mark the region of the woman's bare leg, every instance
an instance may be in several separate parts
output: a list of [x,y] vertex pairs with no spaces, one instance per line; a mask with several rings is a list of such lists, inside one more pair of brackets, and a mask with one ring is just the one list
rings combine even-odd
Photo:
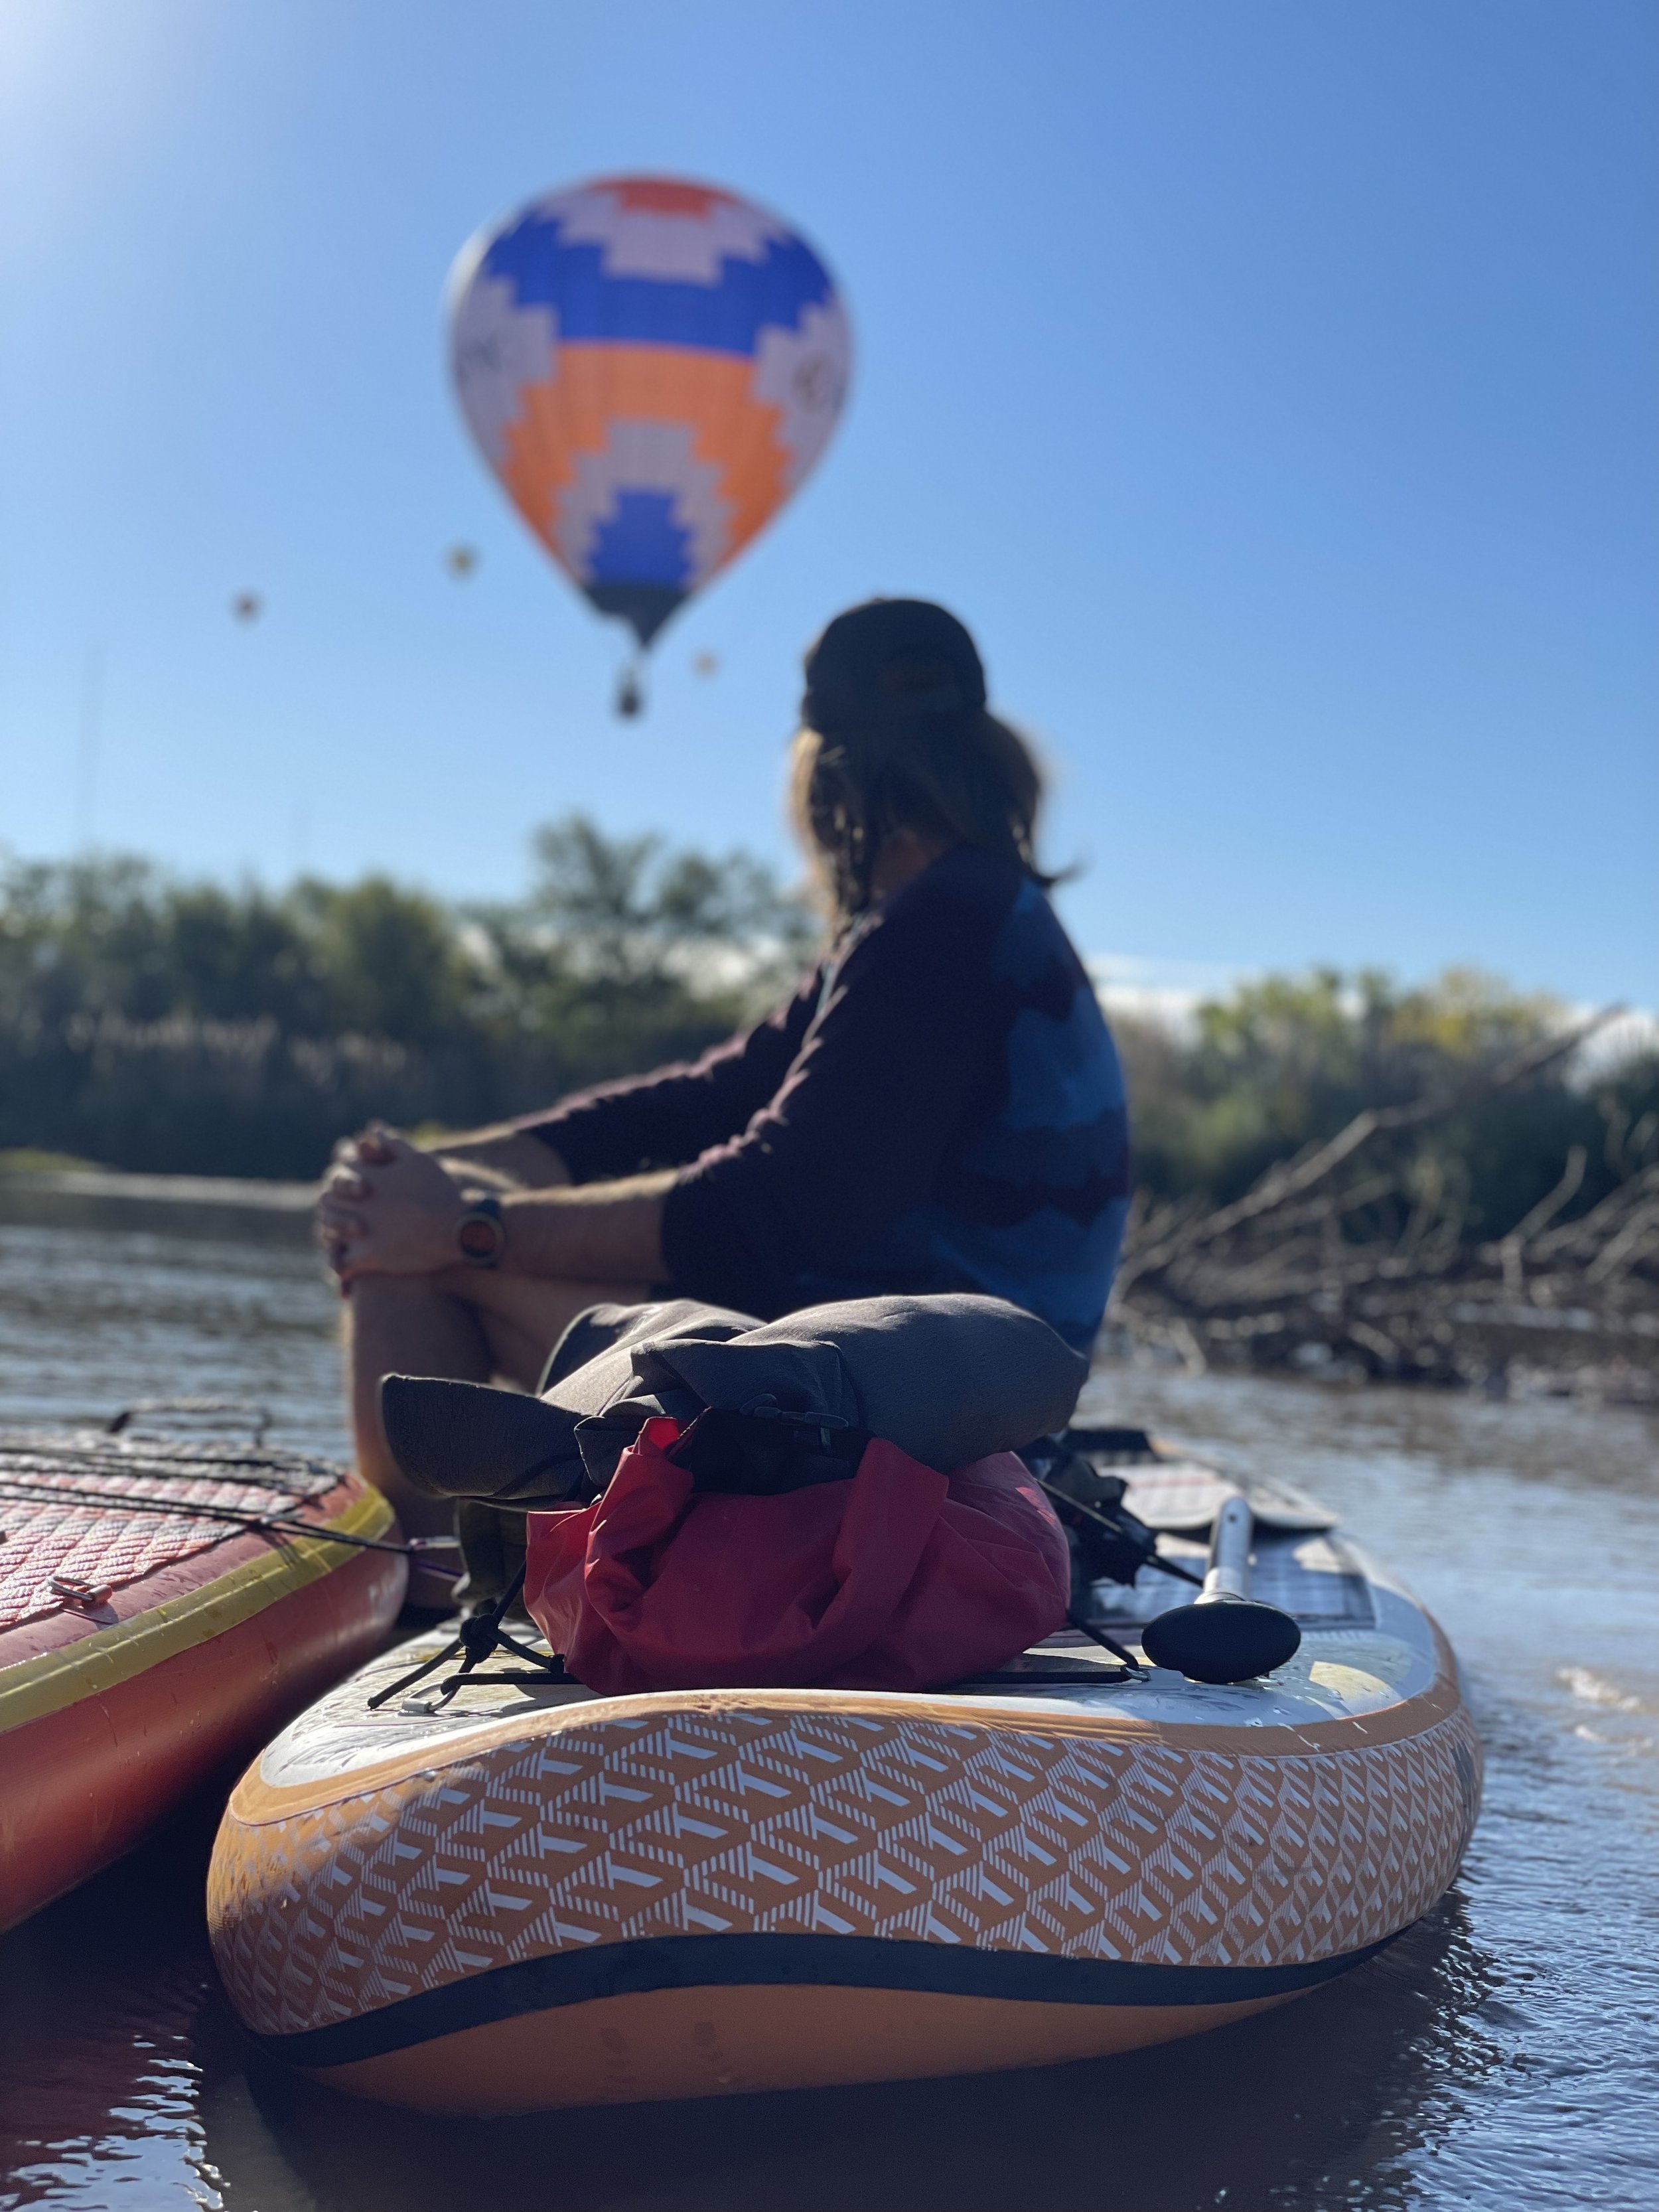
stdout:
[[[343,1327],[357,1467],[392,1501],[406,1536],[448,1535],[453,1527],[453,1505],[416,1491],[398,1470],[386,1446],[379,1413],[379,1385],[383,1374],[397,1371],[488,1382],[493,1359],[477,1316],[462,1302],[447,1294],[432,1277],[362,1276],[353,1285],[345,1304]],[[448,1605],[454,1577],[411,1566],[409,1601],[426,1607]],[[447,1564],[459,1565],[456,1554],[439,1553]]]
[[[532,1390],[553,1346],[576,1314],[599,1302],[639,1303],[649,1295],[646,1287],[533,1279],[459,1267],[426,1276],[364,1275],[355,1280],[345,1304],[344,1336],[357,1466],[395,1505],[404,1528],[410,1535],[447,1534],[453,1526],[452,1504],[416,1491],[395,1467],[386,1445],[379,1415],[379,1382],[388,1373],[511,1383]],[[416,1569],[410,1577],[410,1601],[424,1606],[447,1603],[451,1578]]]

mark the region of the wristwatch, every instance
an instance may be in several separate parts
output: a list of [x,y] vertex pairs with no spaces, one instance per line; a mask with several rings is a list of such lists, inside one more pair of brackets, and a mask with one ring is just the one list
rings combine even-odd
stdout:
[[457,1225],[456,1239],[462,1258],[471,1266],[487,1268],[497,1267],[507,1245],[507,1232],[502,1206],[499,1197],[484,1191],[466,1192],[467,1207]]

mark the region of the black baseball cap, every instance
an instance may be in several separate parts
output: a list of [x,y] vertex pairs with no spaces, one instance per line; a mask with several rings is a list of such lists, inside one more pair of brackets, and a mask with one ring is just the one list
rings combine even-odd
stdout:
[[802,724],[827,734],[849,724],[983,710],[988,699],[983,666],[970,633],[958,619],[937,604],[914,599],[875,598],[834,617],[805,658],[805,691],[801,708]]

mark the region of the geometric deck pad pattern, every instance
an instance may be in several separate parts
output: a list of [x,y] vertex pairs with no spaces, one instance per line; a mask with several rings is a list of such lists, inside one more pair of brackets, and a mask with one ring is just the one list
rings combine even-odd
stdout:
[[[49,1438],[21,1440],[4,1433],[0,1445],[0,1632],[76,1609],[64,1587],[101,1598],[246,1533],[241,1517],[292,1515],[306,1502],[334,1488],[340,1474],[313,1462],[252,1462],[253,1472],[227,1472],[205,1463],[193,1469],[181,1452],[177,1474],[154,1453],[135,1464],[112,1447],[94,1454],[79,1439],[70,1439],[77,1455],[67,1463]],[[179,1510],[188,1505],[212,1509],[198,1516]]]
[[335,2024],[457,1981],[543,1955],[650,1937],[787,1931],[884,1938],[1091,1960],[1206,1966],[1267,1966],[1314,1961],[1376,1942],[1418,1918],[1451,1881],[1478,1809],[1480,1747],[1460,1704],[1421,1733],[1400,1741],[1288,1753],[1185,1749],[1145,1737],[1091,1735],[838,1712],[696,1710],[520,1735],[420,1771],[288,1817],[241,1819],[234,1800],[216,1854],[209,1911],[220,1968],[238,2010],[257,2033],[281,2036]]

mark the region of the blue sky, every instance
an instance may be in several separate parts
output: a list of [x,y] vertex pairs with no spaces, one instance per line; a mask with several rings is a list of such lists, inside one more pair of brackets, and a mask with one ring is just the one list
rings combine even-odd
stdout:
[[[1577,998],[1659,999],[1653,278],[1659,15],[1644,0],[1120,0],[785,4],[771,0],[10,0],[0,21],[0,842],[34,856],[94,840],[217,875],[381,868],[459,894],[515,890],[530,824],[577,805],[610,825],[787,857],[777,794],[802,646],[836,607],[878,589],[941,597],[976,628],[1002,708],[1038,736],[1057,775],[1048,853],[1086,864],[1064,908],[1083,948],[1169,963],[1389,965],[1410,976],[1468,960]],[[542,189],[627,167],[689,173],[757,196],[799,223],[837,271],[856,325],[854,394],[836,444],[793,507],[665,634],[642,722],[609,712],[622,641],[555,574],[476,459],[445,384],[439,294],[452,256],[477,225]],[[93,790],[79,768],[89,666],[101,691]],[[483,556],[464,585],[441,562],[457,540]],[[228,613],[239,588],[265,596],[255,626]]]

